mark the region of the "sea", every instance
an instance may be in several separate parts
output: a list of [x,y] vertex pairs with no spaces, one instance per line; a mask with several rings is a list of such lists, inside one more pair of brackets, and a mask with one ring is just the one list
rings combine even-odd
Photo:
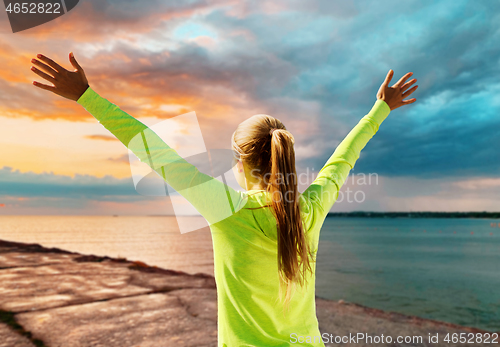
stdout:
[[[316,270],[316,295],[323,298],[355,303],[370,307],[492,331],[500,331],[500,220],[488,219],[408,218],[369,218],[327,217],[321,231]],[[135,261],[141,261],[149,265],[192,273],[213,273],[213,252],[211,235],[208,228],[181,234],[174,217],[168,216],[0,216],[0,240],[34,243],[81,253],[124,258]],[[195,224],[202,217],[190,217]]]

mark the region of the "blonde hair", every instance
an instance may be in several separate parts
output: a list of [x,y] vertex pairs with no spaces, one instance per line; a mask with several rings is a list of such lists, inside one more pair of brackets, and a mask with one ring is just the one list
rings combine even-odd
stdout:
[[264,180],[264,185],[270,197],[269,204],[263,207],[271,207],[277,222],[278,268],[280,282],[279,291],[279,298],[285,293],[284,308],[289,306],[292,295],[292,289],[297,284],[303,286],[307,281],[307,271],[312,271],[310,260],[310,246],[307,240],[299,208],[299,196],[295,163],[294,138],[279,119],[266,115],[260,114],[251,117],[240,124],[232,135],[232,147],[239,157],[252,171],[252,176],[257,171],[257,177]]

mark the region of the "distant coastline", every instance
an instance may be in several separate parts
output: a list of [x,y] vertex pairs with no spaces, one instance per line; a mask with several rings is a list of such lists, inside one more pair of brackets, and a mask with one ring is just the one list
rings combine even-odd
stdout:
[[380,212],[358,211],[351,212],[332,212],[328,213],[327,217],[345,217],[368,218],[470,218],[493,219],[500,219],[500,212],[447,212],[412,212]]
[[[351,212],[332,212],[328,213],[327,217],[344,217],[367,218],[465,218],[488,219],[500,219],[500,212],[443,212],[418,211],[402,212],[382,212],[360,211],[353,211]],[[153,217],[172,217],[176,215],[169,215],[165,214],[163,215],[153,214],[146,216]],[[200,215],[192,215],[196,217]],[[118,214],[113,216],[118,217]]]

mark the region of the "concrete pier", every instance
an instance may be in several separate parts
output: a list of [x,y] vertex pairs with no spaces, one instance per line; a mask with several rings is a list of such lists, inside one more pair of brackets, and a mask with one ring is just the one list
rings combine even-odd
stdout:
[[[143,263],[75,253],[53,248],[49,249],[35,244],[25,244],[0,241],[0,347],[88,347],[151,347],[174,346],[217,347],[217,302],[216,283],[212,276],[204,274],[195,275],[149,266]],[[321,333],[340,337],[358,333],[381,336],[422,336],[422,342],[404,343],[355,343],[324,343],[328,346],[489,346],[493,344],[447,344],[443,340],[447,333],[487,333],[482,330],[373,309],[354,304],[316,298],[317,312]],[[429,335],[439,334],[440,343],[434,344],[427,341]],[[300,346],[298,342],[289,346]]]

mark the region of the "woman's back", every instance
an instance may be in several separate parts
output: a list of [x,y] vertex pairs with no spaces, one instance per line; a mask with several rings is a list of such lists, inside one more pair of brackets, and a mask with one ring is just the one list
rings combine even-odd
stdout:
[[[241,194],[246,205],[230,217],[211,226],[214,251],[215,274],[218,292],[218,309],[219,341],[224,342],[219,346],[239,346],[243,345],[260,346],[288,346],[294,335],[300,336],[313,335],[318,336],[315,346],[321,346],[315,308],[315,262],[312,266],[314,273],[308,273],[307,283],[302,289],[299,285],[292,298],[288,312],[284,316],[282,304],[279,300],[279,282],[277,256],[277,229],[276,220],[269,207],[262,207],[267,204],[265,191],[248,191]],[[306,231],[315,255],[318,247],[319,226]],[[308,204],[306,199],[300,199],[304,204]],[[306,223],[308,214],[303,214]],[[308,206],[304,206],[304,210],[308,210]]]

